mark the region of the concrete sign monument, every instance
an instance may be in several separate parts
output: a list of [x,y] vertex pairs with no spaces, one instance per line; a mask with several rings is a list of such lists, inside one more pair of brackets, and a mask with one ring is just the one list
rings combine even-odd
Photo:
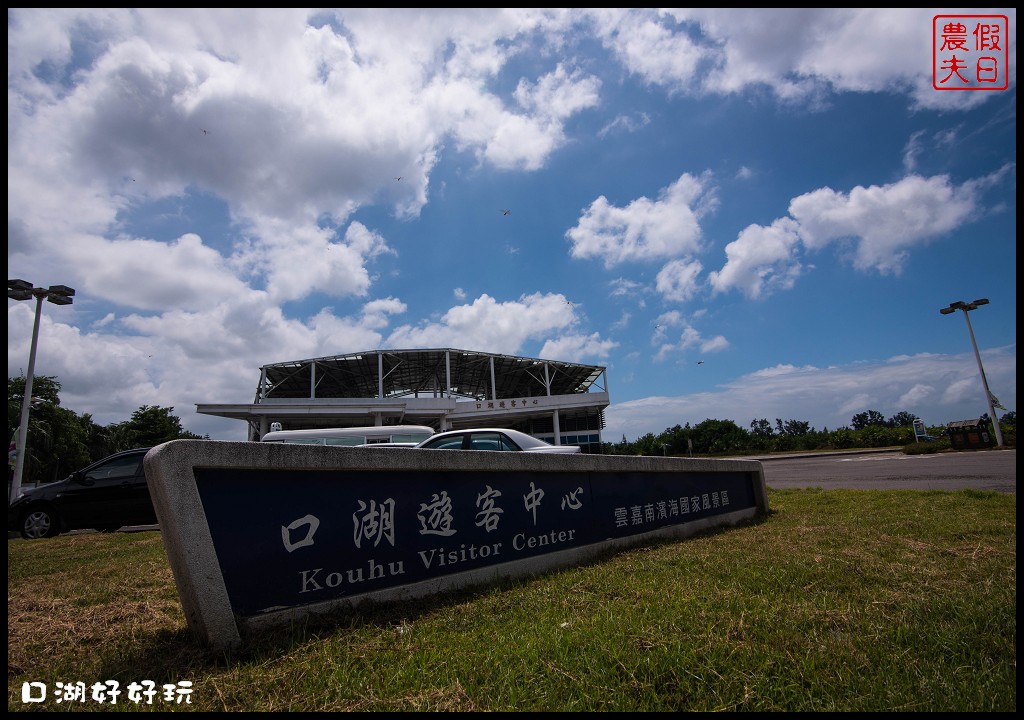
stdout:
[[756,461],[380,448],[349,448],[233,442],[178,440],[153,448],[146,456],[145,469],[165,545],[190,629],[211,647],[236,647],[244,633],[369,601],[388,602],[570,566],[607,552],[664,537],[686,537],[703,529],[753,520],[768,513],[763,471]]

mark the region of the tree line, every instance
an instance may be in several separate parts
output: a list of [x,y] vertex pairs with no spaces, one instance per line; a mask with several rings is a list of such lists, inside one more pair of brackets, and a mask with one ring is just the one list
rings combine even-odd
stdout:
[[[731,420],[708,419],[696,425],[675,425],[659,434],[647,433],[631,443],[624,435],[619,443],[604,442],[602,450],[606,454],[626,455],[709,456],[764,454],[779,452],[806,451],[905,446],[917,442],[913,426],[916,416],[906,411],[900,412],[888,419],[878,411],[870,410],[853,415],[850,427],[817,431],[806,421],[776,419],[774,425],[767,419],[754,419],[747,430]],[[1009,411],[1000,418],[1000,426],[1006,445],[1015,446],[1015,411]],[[949,446],[945,426],[927,427],[929,435],[937,438],[936,444]],[[978,419],[987,424],[991,433],[991,419],[987,413]]]
[[[91,414],[78,414],[61,406],[60,396],[61,384],[54,376],[35,376],[33,380],[26,453],[22,477],[22,485],[47,483],[62,479],[71,473],[116,452],[139,447],[149,447],[177,439],[206,439],[183,429],[180,418],[173,414],[174,407],[141,406],[125,421],[102,426],[93,421]],[[13,473],[16,434],[19,427],[26,377],[8,378],[8,434],[10,439],[9,470]]]
[[[870,410],[852,416],[850,427],[818,431],[805,421],[776,419],[774,425],[767,419],[754,419],[747,430],[731,420],[708,419],[696,425],[676,425],[658,434],[648,433],[629,443],[624,435],[619,443],[604,442],[601,448],[604,454],[637,455],[713,456],[900,446],[915,443],[914,414],[903,411],[887,419],[878,411]],[[209,439],[184,430],[172,407],[140,406],[128,420],[103,426],[96,424],[89,413],[79,415],[61,406],[60,396],[61,384],[54,376],[38,376],[33,378],[33,394],[22,483],[27,485],[53,482],[113,453],[139,447],[149,447],[177,439]],[[13,450],[24,395],[25,377],[8,378],[8,432]],[[1007,445],[1015,446],[1015,412],[1011,411],[1000,417],[1000,426]],[[940,439],[945,432],[945,427],[929,427],[929,434]],[[979,419],[990,424],[992,419],[986,414]],[[13,471],[13,455],[9,455],[10,466]]]

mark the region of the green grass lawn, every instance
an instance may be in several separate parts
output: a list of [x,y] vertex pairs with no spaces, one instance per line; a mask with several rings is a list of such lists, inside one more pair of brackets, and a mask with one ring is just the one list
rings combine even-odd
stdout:
[[[1016,701],[1016,495],[997,492],[769,490],[770,515],[760,522],[606,556],[599,562],[527,580],[345,614],[259,636],[231,655],[213,654],[196,643],[187,628],[159,533],[78,534],[37,541],[8,541],[8,710],[141,711],[1015,711]],[[92,699],[92,685],[116,680],[122,693],[115,706]],[[151,703],[129,701],[127,687],[149,681],[159,690]],[[188,704],[163,699],[162,685],[182,686],[192,683]],[[40,703],[22,702],[23,683],[45,685],[48,699]],[[85,686],[85,700],[62,699],[57,686]]]

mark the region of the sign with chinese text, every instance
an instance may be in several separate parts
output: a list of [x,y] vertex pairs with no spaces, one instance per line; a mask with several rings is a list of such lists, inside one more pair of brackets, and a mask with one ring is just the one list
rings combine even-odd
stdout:
[[233,610],[243,616],[379,590],[546,553],[643,533],[756,505],[749,475],[744,473],[652,474],[631,473],[413,472],[358,472],[196,469],[196,481]]
[[351,448],[288,444],[177,440],[155,447],[146,454],[145,471],[165,546],[190,629],[210,646],[229,647],[239,644],[242,633],[369,601],[389,602],[566,567],[657,538],[682,538],[707,528],[749,521],[768,512],[762,465],[758,461],[386,448]]

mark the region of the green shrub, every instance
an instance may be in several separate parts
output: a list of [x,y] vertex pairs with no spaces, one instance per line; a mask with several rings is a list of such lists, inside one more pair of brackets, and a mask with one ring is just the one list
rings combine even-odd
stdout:
[[903,446],[903,453],[908,455],[931,454],[946,451],[951,449],[951,444],[948,438],[942,438],[931,441],[912,442]]

